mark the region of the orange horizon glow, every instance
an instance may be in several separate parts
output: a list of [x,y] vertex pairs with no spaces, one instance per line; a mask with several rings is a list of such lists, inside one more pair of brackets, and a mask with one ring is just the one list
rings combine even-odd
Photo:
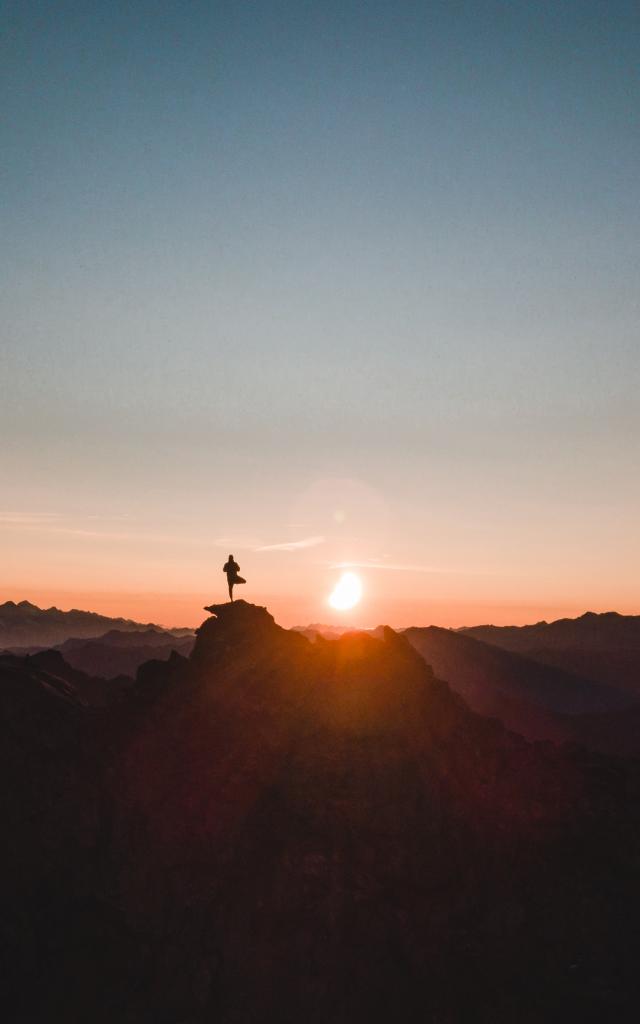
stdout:
[[[258,481],[248,499],[235,495],[224,510],[211,498],[191,496],[186,503],[178,488],[152,507],[148,495],[130,512],[99,506],[64,512],[36,501],[0,514],[0,560],[4,570],[0,594],[3,600],[28,600],[41,607],[75,608],[167,626],[198,626],[206,616],[203,607],[229,599],[223,565],[231,551],[248,583],[235,596],[265,607],[285,627],[317,622],[358,627],[432,625],[455,628],[482,624],[517,625],[577,616],[588,610],[638,614],[637,572],[638,544],[631,509],[615,530],[601,531],[597,507],[586,508],[580,519],[561,520],[551,505],[505,509],[496,505],[490,492],[482,491],[464,501],[445,496],[445,478],[439,480],[443,497],[429,503],[422,492],[399,491],[390,483],[377,487],[363,478],[309,477],[291,482],[286,493],[273,488],[270,481]],[[332,609],[326,601],[346,573],[353,573],[362,583],[362,598],[353,609]]]
[[[610,603],[524,604],[513,603],[497,604],[425,599],[366,602],[346,612],[330,608],[326,602],[265,593],[252,594],[248,589],[244,600],[266,607],[280,625],[288,628],[313,622],[368,628],[383,624],[398,628],[433,625],[449,628],[487,624],[520,626],[545,620],[550,622],[560,618],[576,618],[587,611],[598,612],[616,611],[628,615],[640,614],[637,605],[614,605]],[[56,607],[64,611],[75,609],[167,627],[198,627],[206,617],[205,604],[226,602],[228,598],[224,586],[219,586],[216,592],[166,594],[122,591],[68,590],[15,584],[0,590],[0,602],[25,600],[42,608]]]

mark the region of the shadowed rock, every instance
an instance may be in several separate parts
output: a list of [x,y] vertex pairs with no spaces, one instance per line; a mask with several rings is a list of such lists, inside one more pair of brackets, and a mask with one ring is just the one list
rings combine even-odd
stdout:
[[266,609],[240,602],[211,606],[212,616],[200,627],[192,656],[142,665],[134,692],[119,706],[98,713],[41,691],[39,677],[0,672],[4,783],[0,804],[9,839],[0,849],[4,953],[18,1024],[56,1020],[179,1024],[293,1023],[388,1024],[388,1020],[547,1024],[561,1005],[564,1019],[630,1021],[637,976],[633,928],[639,908],[636,765],[547,744],[531,744],[471,712],[402,637],[385,628],[379,636],[352,634],[315,644],[277,625]]

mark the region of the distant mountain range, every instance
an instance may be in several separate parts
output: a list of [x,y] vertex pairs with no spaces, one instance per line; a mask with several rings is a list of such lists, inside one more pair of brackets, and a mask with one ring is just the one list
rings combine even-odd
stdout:
[[8,601],[0,605],[0,649],[35,647],[52,647],[73,637],[79,639],[101,636],[111,630],[125,632],[154,630],[177,636],[188,636],[193,634],[192,630],[184,628],[165,630],[154,624],[143,624],[123,618],[114,618],[76,609],[65,611],[56,608],[42,609],[27,601],[16,602]]
[[107,678],[119,675],[134,677],[140,665],[150,660],[167,660],[174,651],[184,656],[188,656],[192,650],[196,635],[176,636],[169,632],[156,629],[125,632],[113,629],[101,637],[84,639],[71,638],[55,648],[70,665],[92,676]]
[[576,618],[565,618],[550,622],[542,621],[532,625],[516,626],[503,626],[485,625],[461,628],[459,632],[466,633],[508,649],[524,652],[534,649],[564,650],[579,646],[584,650],[604,650],[620,648],[640,651],[640,616],[622,615],[616,612],[597,613],[588,612]]
[[544,664],[524,655],[493,646],[457,631],[432,627],[407,629],[403,634],[439,677],[445,679],[453,690],[462,696],[469,707],[479,714],[497,718],[508,728],[531,740],[551,740],[555,742],[575,742],[605,753],[640,756],[640,701],[632,694],[574,674],[556,666]]
[[575,619],[562,619],[549,623],[545,622],[519,627],[500,627],[489,625],[462,628],[459,632],[513,652],[527,655],[544,664],[557,667],[594,681],[625,690],[640,700],[640,616],[627,616],[612,612],[598,614],[589,612]]
[[319,623],[311,623],[306,626],[293,626],[292,630],[299,633],[308,639],[313,640],[320,636],[327,638],[336,638],[348,633],[359,632],[369,632],[373,634],[375,630],[362,627],[352,626],[343,626],[331,624]]
[[608,711],[631,705],[634,701],[628,694],[554,666],[542,664],[531,657],[505,649],[477,639],[471,634],[435,627],[406,629],[403,634],[433,668],[440,677],[446,679],[467,701],[470,706],[484,714],[491,713],[492,702],[501,698],[509,698],[549,711],[572,714]]

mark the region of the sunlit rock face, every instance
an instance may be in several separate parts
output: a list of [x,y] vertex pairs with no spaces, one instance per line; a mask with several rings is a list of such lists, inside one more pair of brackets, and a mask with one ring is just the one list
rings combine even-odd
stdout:
[[53,759],[47,752],[46,713],[28,710],[40,692],[36,678],[23,691],[16,675],[4,693],[4,751],[11,751],[3,798],[12,841],[0,851],[10,975],[23,1004],[18,1021],[73,1020],[150,1022],[290,1022],[487,1021],[549,1022],[560,1004],[569,1019],[605,1019],[612,1005],[623,1020],[636,976],[631,929],[637,902],[638,823],[630,813],[629,788],[637,785],[636,767],[547,744],[532,745],[468,710],[403,638],[388,629],[315,642],[279,627],[266,610],[239,601],[217,606],[199,630],[192,657],[146,663],[126,700],[103,712],[86,712],[67,696],[56,704],[55,738],[69,717]]

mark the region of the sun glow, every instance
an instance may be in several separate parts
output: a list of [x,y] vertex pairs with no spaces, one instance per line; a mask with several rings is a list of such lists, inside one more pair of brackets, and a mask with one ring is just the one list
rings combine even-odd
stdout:
[[362,594],[362,583],[358,576],[352,572],[344,572],[337,583],[329,597],[328,602],[331,607],[337,610],[347,610],[353,607],[361,600]]

